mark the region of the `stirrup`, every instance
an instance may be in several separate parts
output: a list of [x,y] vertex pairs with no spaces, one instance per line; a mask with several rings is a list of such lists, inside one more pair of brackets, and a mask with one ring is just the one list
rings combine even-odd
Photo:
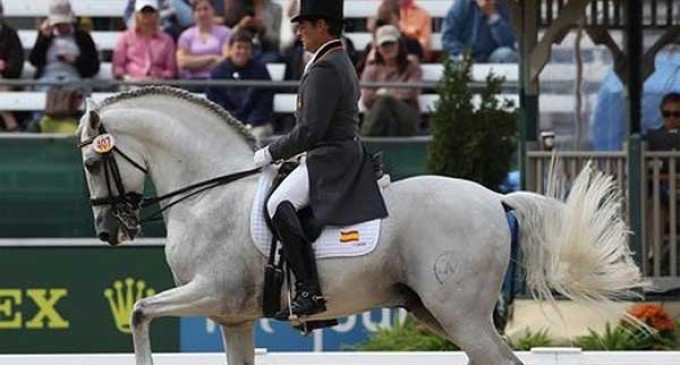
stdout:
[[275,315],[275,319],[287,321],[294,321],[301,317],[313,315],[326,311],[325,300],[324,296],[315,295],[309,291],[302,291],[297,294],[295,298],[290,305],[290,307],[285,307]]

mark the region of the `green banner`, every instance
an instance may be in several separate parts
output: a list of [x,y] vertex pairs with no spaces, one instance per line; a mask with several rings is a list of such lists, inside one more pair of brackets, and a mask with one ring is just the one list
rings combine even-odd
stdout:
[[[136,300],[173,287],[172,275],[166,264],[161,246],[133,247],[92,247],[0,247],[0,353],[65,353],[88,352],[129,352],[133,350],[129,321],[132,306]],[[151,325],[152,344],[154,351],[179,351],[179,321],[175,318],[162,318],[153,321]]]
[[[80,152],[76,147],[75,137],[50,137],[36,135],[19,138],[0,138],[0,237],[28,238],[45,237],[94,237],[92,210],[89,205]],[[425,173],[425,162],[429,137],[415,137],[411,138],[365,138],[365,144],[370,152],[382,151],[385,170],[395,180]],[[158,237],[164,235],[163,226],[159,223],[144,224],[144,236],[149,237]],[[151,184],[147,184],[147,195],[153,191]],[[155,211],[152,206],[147,212]]]

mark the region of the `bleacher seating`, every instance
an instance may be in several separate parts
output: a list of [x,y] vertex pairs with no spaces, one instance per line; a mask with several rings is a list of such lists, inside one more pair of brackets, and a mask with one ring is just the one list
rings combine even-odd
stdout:
[[[285,69],[285,64],[277,63],[273,64],[266,64],[267,68],[273,81],[281,81],[284,79]],[[102,80],[112,80],[112,63],[108,62],[102,62],[100,66],[100,70],[96,78]],[[35,72],[35,69],[30,63],[26,62],[22,73],[22,77],[27,79],[32,78]]]
[[[45,107],[46,92],[30,91],[14,91],[12,92],[3,92],[0,98],[0,110],[15,111],[34,111],[41,110]],[[574,107],[574,98],[570,95],[563,95],[547,94],[540,96],[541,111],[545,113],[567,113],[573,111]],[[287,114],[295,112],[297,94],[281,93],[274,96],[274,112],[278,114]],[[420,108],[423,113],[428,114],[432,111],[438,98],[438,94],[424,94],[419,97]],[[90,95],[96,102],[114,94],[105,92],[95,92]],[[518,106],[518,96],[514,94],[507,94],[500,97],[514,101]],[[360,103],[360,111],[364,111],[364,106]]]
[[[72,3],[74,13],[79,16],[110,17],[122,14],[128,0],[74,0]],[[5,15],[9,17],[37,17],[44,16],[47,12],[50,0],[25,0],[21,1],[5,1]],[[368,1],[366,0],[346,0],[344,6],[344,14],[346,18],[365,18],[375,15],[380,2],[379,0]],[[441,18],[445,17],[451,5],[451,0],[417,0],[418,4],[429,11],[433,18]],[[273,0],[284,7],[287,5],[287,0]]]
[[[127,0],[71,0],[74,11],[78,16],[115,17],[122,15]],[[44,105],[45,95],[39,92],[5,92],[0,100],[0,110],[28,111],[42,109]],[[26,1],[5,1],[5,17],[41,17],[46,14],[50,0],[28,0]],[[518,66],[513,64],[478,64],[473,66],[473,80],[482,82],[490,71],[505,77],[508,82],[516,82],[520,79]],[[345,17],[359,19],[374,16],[381,0],[345,0]],[[573,109],[573,95],[540,95],[541,112],[570,113]],[[114,48],[119,35],[119,31],[95,31],[91,33],[99,51],[110,51]],[[441,19],[445,17],[451,5],[451,0],[417,0],[418,4],[428,10],[434,19]],[[547,66],[545,73],[549,74],[552,80],[573,81],[574,66],[567,64],[552,64]],[[294,94],[276,94],[274,103],[276,113],[293,113],[296,103]],[[444,68],[441,64],[423,64],[424,81],[436,81],[440,79]],[[358,50],[364,49],[373,36],[367,32],[355,32],[347,34]],[[37,31],[32,29],[19,29],[19,35],[26,51],[32,47],[37,36]],[[431,110],[437,98],[437,94],[425,94],[420,97],[421,110],[426,113]],[[271,64],[267,66],[274,81],[283,80],[285,64]],[[111,79],[111,63],[103,62],[97,79]],[[432,48],[441,51],[441,33],[433,33]],[[35,69],[26,62],[23,76],[28,79],[32,77]],[[108,96],[107,93],[93,93],[95,100]],[[586,37],[585,47],[595,47]],[[273,0],[285,6],[288,0]],[[510,94],[506,97],[517,101],[517,96]]]

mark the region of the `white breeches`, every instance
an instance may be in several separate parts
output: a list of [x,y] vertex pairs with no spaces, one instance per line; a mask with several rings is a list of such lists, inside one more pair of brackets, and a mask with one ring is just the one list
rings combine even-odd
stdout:
[[267,211],[270,217],[273,217],[279,204],[285,201],[289,201],[298,211],[303,208],[309,205],[310,201],[310,194],[308,170],[306,164],[306,159],[302,158],[298,167],[293,170],[281,183],[272,194],[267,203]]

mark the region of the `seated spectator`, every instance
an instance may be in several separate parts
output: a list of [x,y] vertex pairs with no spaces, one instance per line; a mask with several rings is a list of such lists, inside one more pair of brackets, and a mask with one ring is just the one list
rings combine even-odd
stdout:
[[442,40],[443,49],[453,58],[460,60],[466,52],[470,52],[474,61],[481,63],[514,63],[518,61],[518,56],[515,46],[516,39],[510,20],[510,13],[509,6],[501,0],[456,0],[447,15],[443,23]]
[[[384,25],[392,25],[399,28],[401,10],[400,9],[400,0],[383,0],[378,9],[376,18],[369,18],[367,21],[367,27],[374,35],[376,29]],[[401,40],[405,43],[408,55],[416,60],[423,61],[425,56],[423,49],[419,41],[406,35],[401,31]],[[360,76],[367,64],[374,61],[375,55],[374,42],[369,42],[366,47],[361,58],[355,63],[355,67]]]
[[646,137],[648,144],[648,149],[658,151],[680,150],[680,93],[673,92],[664,95],[661,102],[660,109],[663,120],[663,124],[660,128],[654,129],[650,129],[647,133]]
[[[217,25],[213,23],[214,9],[210,0],[197,0],[193,1],[194,17],[196,25],[184,31],[178,40],[177,51],[177,62],[179,69],[180,78],[184,79],[199,80],[205,80],[209,79],[211,70],[225,58],[228,54],[231,31],[225,26]],[[195,91],[202,91],[202,88],[190,88]]]
[[275,3],[270,0],[227,0],[225,7],[228,11],[225,15],[225,25],[234,29],[246,29],[254,35],[254,58],[264,63],[274,63],[280,60],[279,48],[280,42],[280,32],[282,17],[282,9],[280,5]]
[[[619,78],[612,65],[606,71],[602,82],[597,93],[597,97],[590,118],[589,140],[592,144],[592,148],[597,151],[621,151],[624,147],[624,143],[628,138],[628,133],[626,125],[627,109],[627,93],[624,85]],[[680,92],[680,54],[673,45],[658,52],[655,57],[654,71],[644,82],[641,98],[640,127],[642,133],[661,127],[664,123],[659,107],[662,103],[663,97],[670,92]]]
[[[177,40],[182,31],[193,25],[193,19],[191,5],[191,0],[156,0],[159,11],[161,28],[173,38],[173,40]],[[135,0],[129,0],[123,15],[123,18],[128,29],[134,28],[135,22],[135,17],[133,16],[135,12]]]
[[[386,88],[382,87],[377,89],[371,88],[362,89],[362,101],[368,110],[361,129],[361,134],[367,136],[410,136],[416,134],[418,127],[420,115],[418,100],[420,89],[416,88]],[[422,71],[417,61],[408,58],[405,45],[397,28],[391,25],[379,27],[376,33],[377,50],[374,61],[367,66],[361,78],[361,82],[387,82],[418,83],[422,81]]]
[[[57,83],[61,84],[95,76],[99,71],[100,63],[95,45],[92,38],[88,32],[78,28],[75,22],[75,18],[68,0],[53,0],[50,5],[48,18],[41,23],[37,39],[29,56],[29,61],[36,69],[35,78],[41,81]],[[54,86],[38,86],[38,90],[48,90]]]
[[[24,51],[19,37],[16,31],[4,22],[4,9],[2,1],[0,0],[0,80],[5,79],[15,79],[20,77],[23,68],[24,58]],[[11,132],[18,131],[20,127],[13,113],[5,111],[0,111],[0,122],[4,131]],[[0,85],[0,92],[10,90],[9,86]]]
[[[217,86],[207,88],[207,95],[208,99],[220,105],[228,111],[237,119],[249,127],[255,136],[259,138],[272,134],[273,104],[273,91],[270,89],[250,87],[227,87]],[[222,80],[272,80],[264,63],[253,59],[253,35],[243,29],[234,31],[229,42],[229,57],[213,69],[211,73],[211,79]]]
[[135,7],[135,26],[121,34],[114,50],[113,57],[113,75],[116,79],[131,80],[164,79],[172,79],[176,77],[176,48],[173,39],[159,28],[158,4],[156,0],[136,0]]
[[426,59],[429,59],[431,45],[432,23],[431,17],[427,11],[416,4],[414,0],[399,0],[400,13],[398,26],[400,30],[406,37],[418,40],[424,53]]
[[[676,151],[680,150],[680,93],[674,92],[663,95],[659,108],[663,119],[663,125],[656,129],[647,130],[646,139],[650,151]],[[662,218],[664,234],[669,232],[670,227],[666,217],[669,217],[670,199],[671,186],[669,180],[673,176],[668,176],[669,170],[670,160],[675,158],[670,157],[666,158],[662,158],[660,162],[660,173],[658,187],[661,200],[661,213],[664,218]],[[650,193],[654,190],[651,185],[648,189]],[[673,203],[677,204],[677,201]]]

